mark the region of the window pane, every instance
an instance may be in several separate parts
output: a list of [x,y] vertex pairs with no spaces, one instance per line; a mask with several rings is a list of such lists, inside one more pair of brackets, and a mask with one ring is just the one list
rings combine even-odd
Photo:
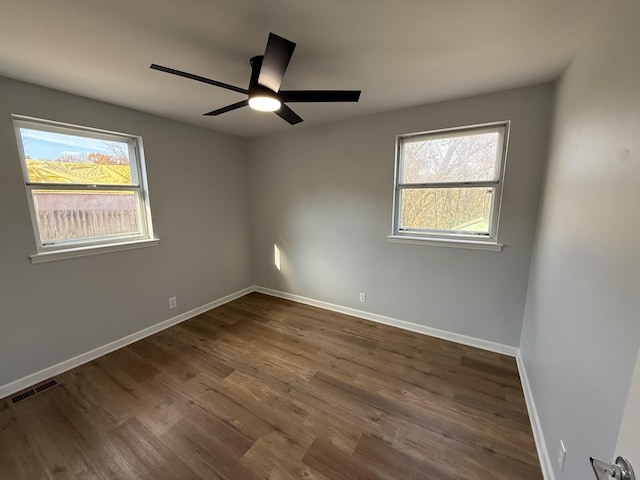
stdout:
[[32,194],[37,223],[42,243],[79,239],[88,240],[94,238],[125,235],[142,235],[142,225],[136,192],[108,191],[97,192],[33,190]]
[[401,183],[431,183],[477,181],[489,181],[498,180],[500,173],[500,158],[502,147],[502,134],[498,131],[485,131],[478,133],[457,135],[453,132],[446,137],[438,135],[404,139],[402,144]]
[[126,142],[59,133],[25,128],[20,128],[20,134],[30,183],[42,183],[116,185],[133,185],[129,154],[129,146]]
[[400,194],[400,221],[399,230],[422,230],[457,231],[468,234],[489,234],[490,214],[494,189],[485,187],[474,187],[472,188],[441,188],[401,189]]

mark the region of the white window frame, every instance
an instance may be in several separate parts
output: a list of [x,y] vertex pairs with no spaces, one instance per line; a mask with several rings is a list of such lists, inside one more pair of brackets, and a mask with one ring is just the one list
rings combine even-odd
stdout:
[[[36,249],[36,254],[28,256],[33,264],[69,258],[157,245],[160,241],[154,237],[142,140],[139,136],[25,116],[21,115],[12,115],[32,224]],[[20,128],[30,129],[124,143],[128,145],[132,181],[132,185],[87,184],[46,183],[30,182]],[[140,233],[134,234],[108,235],[89,239],[75,239],[50,242],[42,242],[37,219],[37,214],[33,200],[32,190],[67,191],[72,190],[92,192],[121,190],[135,194],[141,224]]]
[[[489,123],[398,135],[396,139],[396,148],[392,226],[392,233],[387,237],[389,242],[434,245],[463,248],[500,251],[503,245],[498,242],[498,229],[502,198],[503,185],[510,131],[510,121],[503,121]],[[498,179],[494,181],[464,181],[451,182],[401,183],[403,145],[406,140],[448,138],[486,132],[499,132],[502,145],[498,147],[501,154]],[[479,187],[493,187],[495,193],[492,197],[488,234],[475,234],[462,231],[441,231],[429,229],[400,229],[399,224],[401,217],[401,190],[408,188],[416,189],[439,188],[476,188]]]

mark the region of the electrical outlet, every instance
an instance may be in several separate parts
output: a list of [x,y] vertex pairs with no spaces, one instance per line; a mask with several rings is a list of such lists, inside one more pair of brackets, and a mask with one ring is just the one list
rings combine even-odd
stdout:
[[561,472],[563,471],[565,462],[566,454],[567,452],[564,444],[562,440],[561,439],[560,444],[558,451],[558,458],[557,456],[558,464],[559,468]]
[[177,308],[177,299],[174,295],[174,297],[170,297],[168,300],[169,304],[169,309],[173,309]]
[[366,303],[366,293],[362,293],[362,291],[359,295],[359,301],[364,303],[365,301]]

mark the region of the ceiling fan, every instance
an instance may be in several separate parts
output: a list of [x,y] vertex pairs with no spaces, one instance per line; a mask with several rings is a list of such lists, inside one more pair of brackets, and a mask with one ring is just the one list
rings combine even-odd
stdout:
[[209,116],[215,116],[247,106],[259,111],[272,111],[290,124],[294,125],[304,120],[285,104],[287,103],[304,102],[358,102],[361,91],[357,90],[280,90],[280,86],[296,45],[296,44],[280,36],[270,33],[264,55],[251,58],[250,63],[252,71],[248,89],[246,89],[160,65],[152,64],[149,68],[209,84],[247,95],[247,99],[203,114]]

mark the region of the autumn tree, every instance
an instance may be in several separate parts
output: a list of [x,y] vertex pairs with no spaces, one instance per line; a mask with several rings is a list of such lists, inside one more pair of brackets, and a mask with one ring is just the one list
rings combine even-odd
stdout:
[[128,165],[128,160],[121,156],[117,156],[100,153],[92,152],[87,155],[87,159],[88,163],[92,163],[102,165]]

